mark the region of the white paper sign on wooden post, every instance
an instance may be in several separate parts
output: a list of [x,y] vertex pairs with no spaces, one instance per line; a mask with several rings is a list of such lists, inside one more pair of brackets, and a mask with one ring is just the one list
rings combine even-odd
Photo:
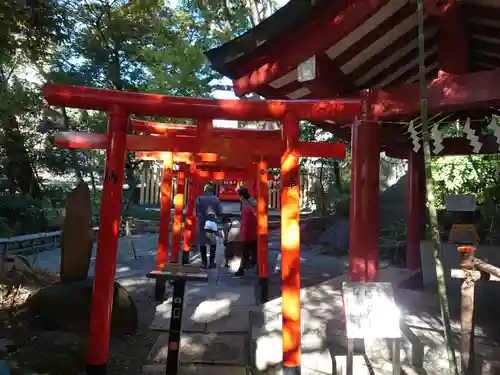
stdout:
[[370,339],[387,338],[401,338],[401,333],[399,325],[400,315],[399,310],[395,304],[392,287],[390,283],[376,282],[362,283],[345,282],[342,289],[344,306],[346,315],[346,333],[348,338]]
[[400,312],[395,302],[391,283],[377,282],[369,282],[365,283],[355,282],[345,282],[342,286],[342,292],[346,321],[347,351],[346,363],[347,369],[346,375],[353,375],[353,360],[354,340],[359,339],[365,340],[382,339],[390,339],[392,342],[393,375],[400,375],[400,342],[402,337],[400,327]]

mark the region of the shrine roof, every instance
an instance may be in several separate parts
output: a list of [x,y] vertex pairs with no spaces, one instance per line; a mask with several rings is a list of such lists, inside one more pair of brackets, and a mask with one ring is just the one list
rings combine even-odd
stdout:
[[288,32],[296,28],[304,22],[307,22],[314,10],[318,9],[321,10],[330,0],[308,0],[294,1],[292,0],[269,17],[264,20],[256,26],[238,37],[218,47],[211,49],[205,53],[209,59],[213,68],[222,74],[230,78],[238,78],[231,66],[233,62],[242,60],[254,57],[258,58],[259,54],[265,47],[274,43],[279,43],[280,39]]
[[[349,97],[358,97],[361,89],[372,88],[380,100],[391,103],[393,111],[386,111],[381,142],[383,148],[388,145],[394,149],[408,142],[407,126],[402,122],[418,116],[419,106],[419,92],[417,83],[419,75],[418,52],[418,20],[416,0],[290,0],[287,4],[257,26],[239,37],[205,53],[215,70],[232,79],[236,96],[255,93],[269,99],[303,99]],[[483,72],[500,68],[500,0],[425,0],[424,40],[425,44],[425,72],[427,81],[431,81],[429,94],[435,105],[428,112],[432,115],[448,111],[454,111],[454,118],[461,116],[481,118],[491,115],[491,105],[478,99],[470,106],[463,101],[460,106],[447,106],[449,95],[441,89],[447,85],[458,85],[453,79],[443,80],[440,71],[464,77],[460,82],[467,82],[483,93],[494,88],[486,77],[475,78],[466,74]],[[315,62],[315,78],[302,82],[298,81],[298,66],[313,57]],[[350,136],[350,124],[331,122],[316,124],[347,140]],[[480,97],[471,91],[461,90],[461,95]],[[405,97],[405,105],[394,100]],[[405,111],[413,116],[400,116]],[[433,84],[441,81],[441,88]],[[440,5],[447,7],[445,12]]]
[[[239,96],[250,93],[256,93],[268,98],[281,98],[298,99],[354,95],[362,88],[383,89],[415,82],[418,78],[418,23],[415,0],[290,0],[287,4],[257,26],[239,37],[206,53],[215,70],[233,79],[235,92]],[[436,78],[439,70],[460,74],[488,70],[500,67],[500,0],[465,0],[456,2],[447,12],[437,15],[426,7],[425,26],[426,76],[428,80]],[[298,82],[297,66],[314,56],[316,60],[316,78],[310,82]]]

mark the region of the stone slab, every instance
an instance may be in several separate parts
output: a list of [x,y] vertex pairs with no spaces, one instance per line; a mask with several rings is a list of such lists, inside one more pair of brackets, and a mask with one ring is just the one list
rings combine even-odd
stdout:
[[[214,287],[209,284],[201,284],[193,285],[190,283],[188,283],[185,294],[185,298],[184,300],[186,305],[196,305],[207,299],[213,298],[214,294]],[[171,302],[171,297],[167,301]]]
[[[197,364],[185,365],[181,364],[179,370],[178,375],[246,375],[246,368],[243,366],[228,366],[206,365]],[[145,366],[144,365],[142,373],[144,375],[165,375],[166,370],[165,368],[165,364],[149,364]]]
[[[181,343],[179,361],[184,364],[201,364],[236,365],[246,365],[245,340],[245,335],[237,334],[194,333],[183,333],[181,336]],[[166,362],[168,353],[168,332],[159,337],[148,357],[149,361],[164,363]]]
[[226,333],[238,332],[243,333],[248,333],[250,328],[250,315],[248,307],[244,306],[229,307],[226,311],[214,311],[207,323],[206,332]]
[[[206,315],[200,313],[198,306],[192,305],[185,305],[183,311],[182,330],[189,332],[199,332],[205,330],[207,319]],[[154,318],[149,328],[154,330],[167,331],[170,329],[170,322],[172,305],[170,300],[168,300],[157,306]]]
[[234,278],[233,274],[229,273],[220,273],[218,279],[219,285],[225,285],[229,287],[245,287],[251,285],[256,285],[258,282],[258,276],[253,272],[251,273],[247,271],[244,278]]
[[254,285],[230,286],[218,285],[217,288],[213,289],[213,293],[211,298],[207,298],[206,300],[210,299],[228,301],[230,302],[231,306],[258,306],[255,294],[255,289]]

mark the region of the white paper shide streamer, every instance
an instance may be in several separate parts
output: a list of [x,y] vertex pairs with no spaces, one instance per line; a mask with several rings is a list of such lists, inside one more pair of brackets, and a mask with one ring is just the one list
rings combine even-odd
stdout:
[[437,155],[438,154],[442,151],[443,151],[444,147],[442,143],[443,141],[442,135],[437,124],[431,130],[431,137],[433,141],[433,153]]
[[493,131],[493,133],[496,138],[496,142],[498,146],[498,151],[500,151],[500,126],[499,126],[497,118],[492,117],[491,121],[489,125],[490,129],[494,130]]
[[409,131],[410,135],[413,145],[413,150],[415,153],[418,152],[421,147],[420,141],[420,137],[418,135],[416,130],[415,130],[413,121],[410,121],[408,128],[408,133]]
[[483,144],[479,141],[479,137],[475,134],[475,132],[470,126],[470,118],[467,118],[463,128],[463,132],[465,133],[466,137],[469,141],[473,149],[473,152],[477,154],[478,153],[480,152],[482,145]]

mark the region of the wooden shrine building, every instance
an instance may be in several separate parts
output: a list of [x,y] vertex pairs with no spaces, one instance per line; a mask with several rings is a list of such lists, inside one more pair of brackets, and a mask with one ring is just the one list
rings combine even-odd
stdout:
[[[419,133],[420,102],[418,48],[418,17],[416,0],[292,0],[260,24],[239,37],[206,53],[214,69],[232,79],[236,95],[240,97],[254,93],[269,99],[309,100],[341,97],[361,98],[364,104],[358,118],[348,122],[330,121],[315,122],[319,126],[352,144],[352,164],[350,231],[351,278],[361,281],[375,278],[378,256],[379,201],[379,165],[380,151],[391,157],[408,159],[409,169],[407,191],[408,218],[407,227],[407,267],[414,269],[420,267],[419,241],[424,237],[425,199],[424,174],[422,148],[415,147],[408,128],[411,120],[417,138]],[[498,139],[485,129],[494,114],[499,114],[500,90],[497,84],[500,80],[500,0],[424,0],[425,73],[428,84],[428,109],[431,122],[435,129],[458,119],[470,119],[472,131],[479,137],[480,147],[474,152],[493,153],[499,150]],[[442,139],[437,131],[434,137],[434,152],[443,155],[471,154],[474,147],[466,137]],[[366,276],[355,275],[359,267]]]

